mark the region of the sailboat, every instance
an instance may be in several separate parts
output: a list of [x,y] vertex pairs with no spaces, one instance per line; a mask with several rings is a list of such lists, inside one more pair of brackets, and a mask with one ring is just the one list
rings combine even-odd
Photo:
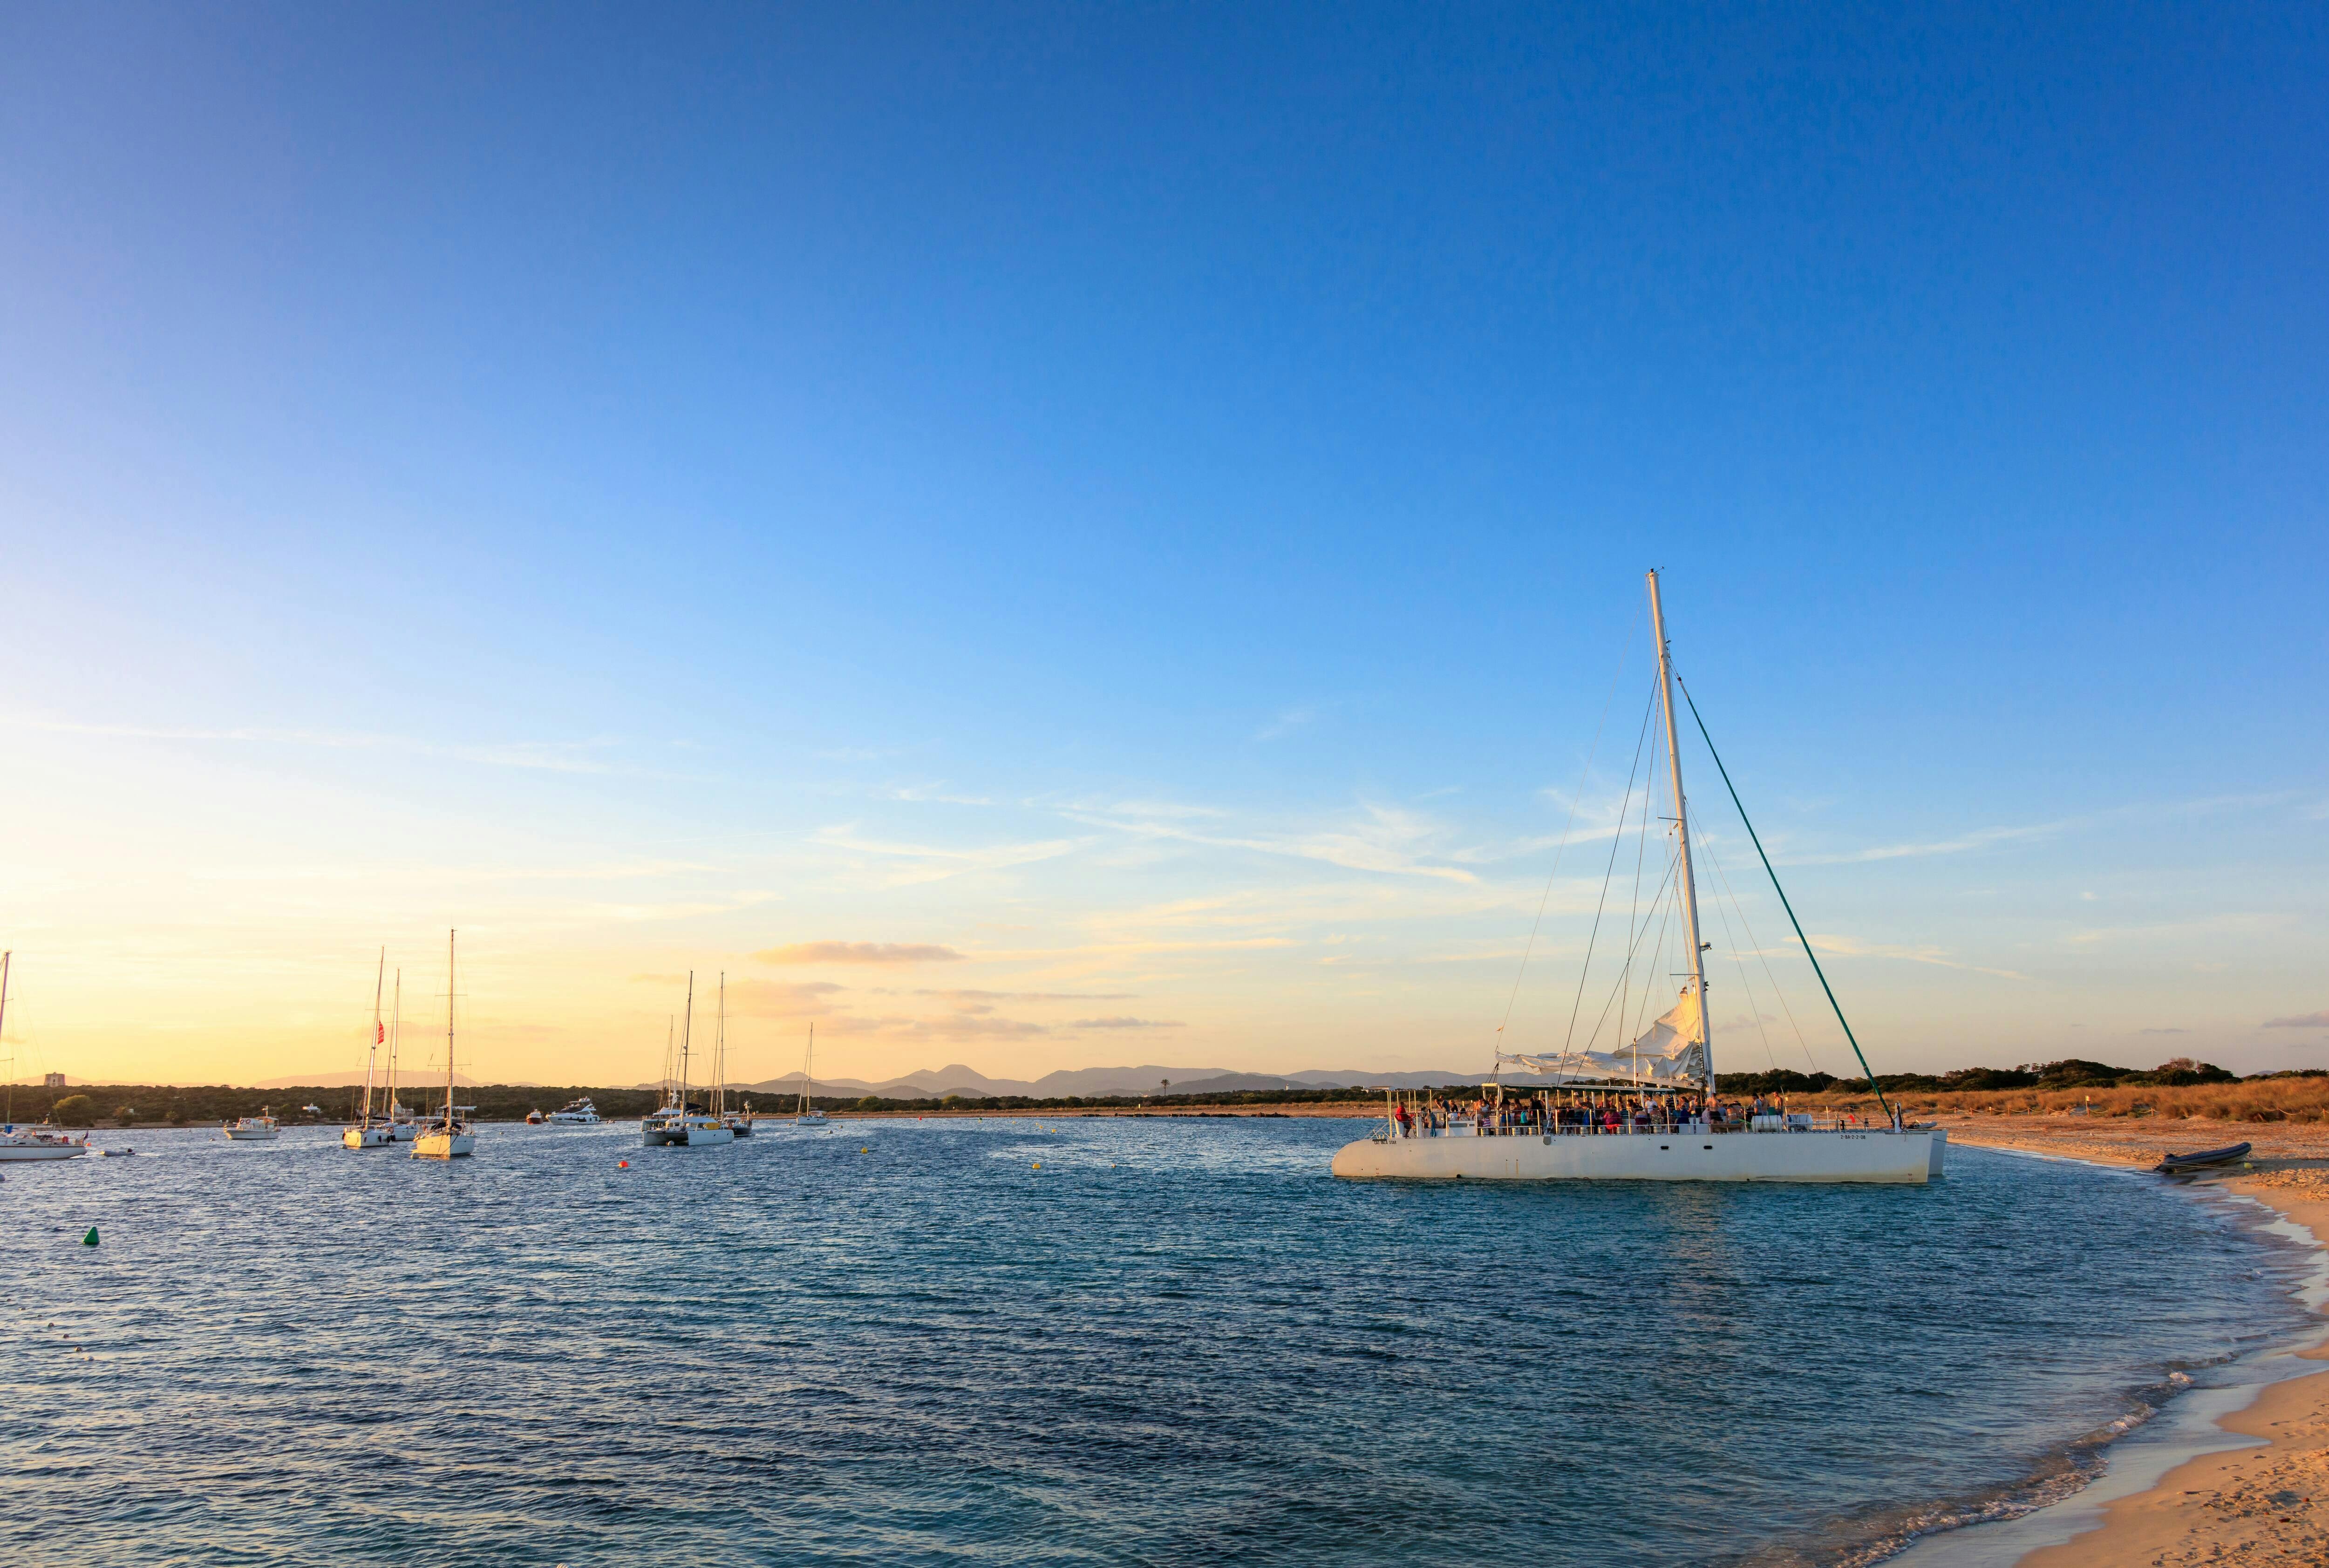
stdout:
[[795,1126],[812,1127],[830,1125],[830,1118],[814,1106],[812,1069],[813,1066],[815,1026],[813,1020],[809,1027],[803,1074],[803,1086],[794,1122]]
[[[13,1104],[16,1060],[12,1053],[9,1061],[5,1121],[0,1121],[0,1161],[10,1162],[63,1160],[85,1155],[89,1150],[89,1136],[85,1131],[77,1137],[62,1129],[46,1123],[20,1129],[14,1123]],[[13,953],[0,953],[0,1035],[5,1033],[6,992]]]
[[675,1075],[676,1062],[674,1051],[674,1020],[667,1019],[666,1053],[663,1067],[664,1097],[660,1106],[641,1120],[643,1147],[662,1147],[684,1142],[683,1122],[684,1109],[677,1091]]
[[721,991],[721,1039],[714,1053],[715,1086],[707,1097],[712,1109],[701,1113],[685,1105],[685,1075],[689,1034],[692,1024],[692,975],[691,972],[687,1018],[682,1030],[682,1140],[689,1148],[709,1147],[732,1143],[736,1135],[721,1115],[724,1100],[724,1062],[721,1059],[724,1046],[724,974]]
[[373,1071],[385,1035],[381,1014],[384,972],[384,951],[382,947],[376,974],[374,1027],[368,1056],[364,1092],[358,1125],[344,1130],[343,1145],[352,1150],[387,1147],[393,1141],[384,1118],[377,1123],[373,1118]]
[[721,976],[719,1020],[715,1048],[715,1074],[718,1085],[712,1112],[736,1138],[751,1137],[753,1129],[749,1109],[730,1112],[726,1103],[724,1038],[724,972]]
[[[1882,1124],[1817,1123],[1810,1116],[1757,1114],[1742,1126],[1720,1115],[1705,998],[1706,980],[1674,701],[1675,686],[1656,571],[1646,581],[1656,660],[1656,707],[1661,710],[1674,814],[1675,895],[1689,972],[1676,1003],[1625,1047],[1532,1054],[1497,1050],[1496,1082],[1483,1086],[1485,1107],[1479,1115],[1414,1115],[1387,1097],[1383,1130],[1338,1150],[1331,1165],[1336,1177],[1494,1179],[1606,1179],[1924,1183],[1942,1174],[1947,1134],[1938,1128],[1911,1128],[1888,1105],[1872,1073],[1868,1082],[1888,1113]],[[1506,1064],[1538,1079],[1517,1101],[1507,1099]],[[1835,1000],[1806,938],[1803,946],[1832,1003]],[[1864,1071],[1867,1064],[1838,1006],[1835,1012]],[[1717,754],[1714,758],[1735,805],[1738,798]],[[1773,872],[1772,880],[1792,924],[1796,918]],[[1585,1101],[1602,1113],[1598,1121],[1578,1112]]]
[[393,1000],[387,1045],[387,1106],[383,1125],[391,1142],[410,1142],[419,1136],[420,1127],[413,1112],[401,1103],[398,1093],[398,1069],[401,1041],[401,968],[393,982]]
[[686,1008],[682,1022],[675,1094],[668,1090],[665,1105],[642,1122],[642,1142],[645,1147],[707,1147],[733,1142],[735,1133],[714,1115],[694,1111],[687,1103],[687,1077],[691,1060],[693,973],[689,975]]
[[454,1100],[456,1091],[454,1060],[455,1037],[455,938],[457,933],[448,932],[448,975],[447,1068],[443,1116],[414,1141],[412,1158],[448,1160],[472,1156],[476,1137],[470,1123],[462,1119]]

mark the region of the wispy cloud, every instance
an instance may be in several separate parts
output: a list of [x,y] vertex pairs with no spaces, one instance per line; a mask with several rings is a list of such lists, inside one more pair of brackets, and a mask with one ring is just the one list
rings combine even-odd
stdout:
[[1911,947],[1869,943],[1854,937],[1812,933],[1810,942],[1821,950],[1840,955],[1883,958],[1921,963],[2024,981],[2029,977],[2017,972],[1963,962],[1948,956],[1943,950],[1928,946]]
[[1127,1016],[1111,1016],[1075,1020],[1067,1027],[1077,1029],[1136,1030],[1174,1028],[1185,1027],[1181,1021],[1147,1019]]
[[1240,834],[1196,829],[1184,821],[1131,812],[1121,807],[1106,811],[1068,808],[1061,813],[1083,824],[1134,836],[1325,862],[1355,870],[1472,883],[1478,880],[1472,872],[1445,862],[1451,857],[1436,851],[1447,835],[1444,825],[1426,814],[1383,803],[1363,803],[1356,812],[1326,823],[1275,833]]
[[963,848],[951,848],[863,838],[858,835],[854,822],[820,829],[814,838],[818,844],[895,862],[885,879],[891,886],[910,886],[945,879],[968,873],[1001,870],[1064,856],[1088,845],[1089,840],[1058,840]]
[[768,965],[825,964],[891,966],[962,961],[966,956],[952,948],[935,944],[869,943],[828,940],[787,944],[751,953],[753,960]]
[[603,774],[646,771],[621,767],[599,755],[617,744],[608,737],[577,742],[515,741],[484,743],[446,743],[387,733],[253,727],[193,727],[101,724],[22,718],[11,721],[19,728],[110,738],[214,744],[288,746],[337,750],[377,750],[458,760],[493,767],[577,774]]
[[2213,796],[2180,801],[2136,803],[2045,822],[1983,828],[1939,840],[1887,845],[1856,850],[1806,854],[1781,853],[1774,858],[1787,865],[1847,864],[1966,853],[2003,844],[2033,840],[2106,823],[2173,820],[2236,811],[2286,807],[2298,797],[2288,791],[2262,793]]
[[2329,1028],[2329,1009],[2309,1013],[2265,1020],[2262,1028]]
[[1279,738],[1315,721],[1318,714],[1314,707],[1304,706],[1287,709],[1254,734],[1255,742],[1268,742]]

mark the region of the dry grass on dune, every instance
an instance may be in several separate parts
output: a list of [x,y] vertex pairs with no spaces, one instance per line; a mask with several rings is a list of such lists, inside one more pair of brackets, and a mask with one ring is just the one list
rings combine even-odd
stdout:
[[[2091,1117],[2196,1119],[2230,1122],[2283,1122],[2307,1123],[2329,1121],[2329,1076],[2275,1078],[2226,1084],[2045,1090],[2033,1089],[1949,1093],[1903,1093],[1891,1097],[1909,1113],[1951,1113],[1997,1115],[2066,1113],[2083,1104]],[[1865,1090],[1857,1094],[1830,1093],[1820,1103],[1836,1107],[1875,1104]]]

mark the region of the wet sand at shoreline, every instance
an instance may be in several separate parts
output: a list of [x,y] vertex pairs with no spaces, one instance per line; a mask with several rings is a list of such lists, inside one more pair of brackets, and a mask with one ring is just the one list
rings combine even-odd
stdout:
[[[2098,1526],[2067,1542],[2025,1554],[2016,1568],[2183,1568],[2231,1562],[2263,1568],[2317,1568],[2329,1558],[2329,1370],[2267,1385],[2253,1404],[2217,1422],[2228,1432],[2264,1440],[2261,1445],[2205,1454],[2170,1470],[2155,1488],[2107,1505]],[[2149,1168],[2165,1152],[2187,1152],[2246,1141],[2255,1145],[2246,1167],[2195,1179],[2255,1199],[2312,1233],[2316,1247],[2329,1242],[2329,1126],[2033,1116],[1939,1116],[1954,1143],[2004,1148],[2106,1164]],[[2301,1353],[2308,1359],[2329,1360],[2329,1346]]]

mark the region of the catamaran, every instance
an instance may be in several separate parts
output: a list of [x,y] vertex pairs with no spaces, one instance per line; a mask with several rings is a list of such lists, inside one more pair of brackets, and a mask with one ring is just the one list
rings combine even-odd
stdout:
[[379,1052],[386,1038],[381,1013],[382,982],[385,977],[383,946],[376,973],[375,1003],[372,1037],[368,1053],[366,1077],[358,1125],[344,1130],[343,1145],[352,1150],[387,1147],[394,1141],[384,1118],[376,1122],[373,1116],[373,1075]]
[[462,1117],[460,1112],[474,1108],[456,1106],[454,1056],[455,1041],[455,933],[448,931],[448,968],[447,1075],[442,1118],[428,1126],[413,1142],[412,1158],[448,1160],[472,1156],[476,1138],[471,1122]]
[[[1495,1081],[1483,1086],[1482,1109],[1469,1115],[1400,1104],[1387,1091],[1384,1128],[1338,1150],[1331,1165],[1337,1177],[1497,1179],[1612,1179],[1924,1183],[1942,1174],[1946,1132],[1906,1124],[1869,1075],[1884,1118],[1869,1123],[1770,1112],[1734,1122],[1719,1107],[1705,998],[1707,985],[1686,800],[1682,780],[1674,675],[1656,571],[1646,581],[1656,660],[1656,692],[1672,795],[1674,854],[1668,916],[1678,911],[1688,974],[1675,1003],[1628,1044],[1621,1032],[1606,1050],[1567,1044],[1559,1053],[1496,1052]],[[1693,703],[1690,709],[1792,925],[1796,921]],[[1796,931],[1832,1005],[1834,996],[1798,923]],[[1867,1062],[1838,1005],[1835,1013],[1864,1073]],[[1533,1085],[1504,1084],[1506,1066],[1535,1077]],[[1627,985],[1636,958],[1639,936],[1628,944]]]
[[803,1072],[803,1085],[794,1122],[796,1126],[815,1127],[830,1125],[830,1117],[814,1106],[813,1091],[814,1021],[809,1027]]

